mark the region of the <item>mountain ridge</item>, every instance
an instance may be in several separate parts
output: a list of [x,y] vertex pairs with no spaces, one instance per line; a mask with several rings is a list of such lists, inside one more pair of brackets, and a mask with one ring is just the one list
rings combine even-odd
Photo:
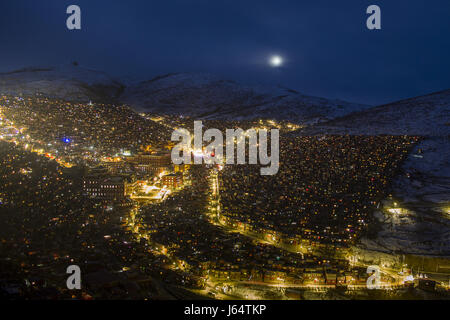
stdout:
[[288,88],[256,85],[252,86],[240,84],[236,81],[223,79],[215,75],[177,72],[159,75],[148,80],[128,84],[124,81],[114,78],[103,72],[73,64],[55,67],[37,66],[0,73],[0,93],[5,94],[33,95],[37,93],[50,97],[76,102],[86,102],[90,101],[127,104],[139,112],[149,112],[171,114],[182,114],[209,119],[241,120],[259,118],[268,118],[305,123],[314,123],[324,121],[359,110],[369,108],[370,106],[338,100],[303,95],[299,91]]
[[92,100],[94,101],[113,102],[116,97],[120,95],[124,88],[122,83],[103,72],[73,65],[62,65],[64,66],[48,67],[42,66],[28,67],[7,72],[0,73],[0,93],[5,94],[16,94],[29,95],[42,94],[49,97],[72,101],[84,102]]
[[231,119],[240,120],[258,118],[267,118],[289,120],[305,123],[312,123],[326,120],[333,117],[369,107],[365,105],[304,95],[295,90],[283,87],[259,86],[242,85],[233,80],[226,80],[210,74],[170,73],[140,83],[133,87],[125,89],[121,101],[127,104],[132,105],[139,111],[149,111],[157,113],[185,114],[197,117],[205,117],[211,119]]
[[332,119],[328,121],[304,129],[300,129],[297,133],[309,135],[314,134],[402,134],[416,135],[443,136],[450,134],[450,89],[446,89],[419,96],[396,101]]

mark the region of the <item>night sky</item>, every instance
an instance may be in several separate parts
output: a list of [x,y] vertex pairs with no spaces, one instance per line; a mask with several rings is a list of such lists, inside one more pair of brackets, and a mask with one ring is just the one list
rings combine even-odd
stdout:
[[[277,0],[141,0],[114,1],[94,0],[2,0],[0,4],[0,72],[8,71],[29,66],[45,66],[66,64],[76,60],[84,66],[104,71],[116,77],[128,76],[143,80],[171,72],[205,72],[249,84],[262,84],[283,85],[306,94],[372,104],[379,104],[450,88],[450,0],[425,0],[344,0],[287,1]],[[82,31],[69,31],[66,27],[66,7],[72,4],[80,5],[82,12]],[[382,30],[369,31],[366,27],[366,8],[372,4],[380,5],[382,13]],[[271,68],[267,62],[268,56],[278,54],[286,60],[281,68]]]

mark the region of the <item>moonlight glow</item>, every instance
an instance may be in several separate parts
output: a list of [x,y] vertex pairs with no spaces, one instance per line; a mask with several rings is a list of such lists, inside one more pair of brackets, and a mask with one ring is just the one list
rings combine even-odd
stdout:
[[283,60],[281,56],[275,55],[270,57],[269,62],[272,67],[278,67],[282,65],[283,64]]

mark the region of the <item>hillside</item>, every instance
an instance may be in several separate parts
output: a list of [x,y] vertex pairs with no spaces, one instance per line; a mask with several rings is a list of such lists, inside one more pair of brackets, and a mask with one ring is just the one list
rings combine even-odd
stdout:
[[342,133],[357,134],[401,134],[435,136],[445,136],[450,134],[450,90],[446,90],[417,97],[403,100],[365,110],[334,119],[316,126],[311,127],[301,131],[302,134]]
[[84,102],[92,101],[103,102],[112,102],[119,96],[124,87],[121,83],[113,79],[105,73],[73,65],[67,65],[56,67],[31,67],[4,73],[0,73],[0,93],[4,94],[19,95],[30,95],[41,94],[48,97],[62,99],[69,101]]
[[422,255],[448,256],[450,252],[449,239],[449,216],[448,205],[450,201],[450,89],[439,92],[391,103],[341,117],[313,126],[298,130],[295,134],[307,135],[316,134],[368,134],[419,135],[425,138],[411,152],[404,163],[390,190],[398,206],[407,210],[407,214],[397,215],[380,212],[376,215],[382,223],[382,229],[376,239],[363,239],[361,244],[363,248],[385,252],[401,252]]
[[211,75],[203,74],[178,73],[159,76],[150,80],[134,83],[124,80],[117,80],[102,72],[72,64],[58,67],[38,67],[26,68],[10,72],[0,73],[0,94],[25,95],[41,94],[51,98],[57,98],[75,102],[85,102],[89,101],[121,103],[129,105],[137,111],[179,115],[183,114],[205,119],[215,119],[238,120],[260,118],[266,118],[292,121],[302,123],[315,123],[324,121],[356,111],[368,108],[369,106],[316,97],[306,96],[294,90],[280,87],[248,86],[240,84]]
[[151,80],[142,82],[126,89],[120,98],[121,102],[128,104],[140,111],[146,111],[169,114],[181,114],[208,119],[231,119],[240,120],[244,119],[265,118],[289,120],[301,123],[313,123],[327,120],[369,107],[365,105],[356,104],[338,100],[332,100],[304,95],[294,90],[280,87],[246,86],[210,75],[202,74],[175,73],[157,77]]

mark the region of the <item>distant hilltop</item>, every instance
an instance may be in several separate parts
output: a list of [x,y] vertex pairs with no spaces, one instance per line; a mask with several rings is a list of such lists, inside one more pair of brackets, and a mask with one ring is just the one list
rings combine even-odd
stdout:
[[115,79],[104,72],[83,67],[75,63],[71,64],[57,67],[31,67],[9,72],[0,73],[0,93],[16,95],[34,95],[38,93],[51,98],[57,98],[74,102],[95,102],[127,104],[138,112],[150,112],[162,114],[185,115],[200,119],[246,120],[261,118],[283,120],[310,125],[298,131],[297,134],[320,134],[324,133],[349,134],[412,134],[449,135],[450,90],[447,90],[374,107],[360,104],[305,95],[295,90],[278,86],[247,86],[231,80],[225,80],[211,74],[172,73],[158,76],[149,80],[131,83],[123,79]]
[[295,90],[281,87],[259,86],[246,86],[233,81],[221,79],[215,76],[206,74],[176,73],[162,75],[146,81],[129,84],[122,80],[116,79],[103,72],[83,67],[75,63],[69,65],[54,67],[31,67],[4,73],[0,73],[0,93],[16,95],[34,95],[38,93],[51,98],[57,98],[74,102],[85,102],[126,103],[139,112],[151,112],[167,114],[188,115],[205,119],[216,119],[239,120],[259,118],[266,118],[305,123],[314,123],[328,120],[370,107],[371,106],[304,95]]
[[403,100],[371,108],[339,117],[296,132],[307,135],[316,134],[367,134],[371,135],[378,134],[409,135],[434,136],[441,136],[450,137],[450,89],[438,92],[413,98]]

